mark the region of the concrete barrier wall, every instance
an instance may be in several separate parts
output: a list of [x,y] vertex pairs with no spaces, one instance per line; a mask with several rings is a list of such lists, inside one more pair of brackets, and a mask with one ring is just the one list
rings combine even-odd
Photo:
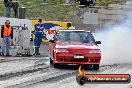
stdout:
[[99,14],[99,19],[104,20],[111,20],[115,21],[124,19],[126,17],[122,15],[113,15],[103,14]]
[[[6,20],[10,20],[11,25],[14,26],[20,26],[20,25],[24,26],[25,23],[25,27],[27,27],[30,32],[31,35],[32,24],[32,20],[25,19],[21,19],[11,18],[6,18],[0,17],[0,25],[3,25],[4,25]],[[1,26],[0,27],[0,47],[2,42],[1,37]],[[28,32],[27,34],[29,34]]]
[[10,20],[11,25],[14,26],[20,26],[20,25],[24,26],[25,23],[25,27],[27,27],[30,31],[32,28],[32,20],[24,19],[10,18],[6,18],[0,17],[0,25],[4,25],[4,24],[6,20]]
[[127,10],[131,10],[132,8],[132,4],[125,5],[113,4],[109,4],[109,6],[107,7],[114,9],[118,9]]
[[105,20],[116,21],[120,21],[124,19],[126,19],[124,18],[128,15],[127,14],[131,12],[132,8],[132,1],[127,1],[126,3],[122,4],[109,4],[107,9],[101,8],[103,9],[98,9],[99,19],[100,23],[102,21],[103,22]]
[[124,15],[128,13],[130,11],[120,10],[111,10],[103,9],[99,9],[98,12],[100,14],[107,14],[111,15],[109,14],[114,15]]

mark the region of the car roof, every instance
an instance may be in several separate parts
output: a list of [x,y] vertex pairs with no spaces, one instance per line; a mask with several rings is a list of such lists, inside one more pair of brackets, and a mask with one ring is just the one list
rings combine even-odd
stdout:
[[80,31],[91,32],[89,31],[81,30],[77,30],[73,29],[63,30],[62,29],[58,31]]

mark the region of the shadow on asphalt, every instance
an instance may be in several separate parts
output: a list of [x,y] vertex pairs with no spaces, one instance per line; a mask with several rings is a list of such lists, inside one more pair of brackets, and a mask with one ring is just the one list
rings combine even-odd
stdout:
[[[62,70],[60,69],[65,70],[78,70],[80,66],[81,65],[59,65],[59,67],[55,69],[59,69]],[[82,68],[85,70],[89,70],[94,71],[93,69],[88,67],[89,66],[83,65],[82,64]],[[52,64],[51,66],[53,66]]]

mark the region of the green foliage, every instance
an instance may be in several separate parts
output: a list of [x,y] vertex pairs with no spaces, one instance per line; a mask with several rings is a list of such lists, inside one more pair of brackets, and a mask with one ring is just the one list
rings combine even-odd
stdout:
[[4,5],[2,1],[0,1],[0,15],[4,16],[5,14],[5,9]]
[[[19,0],[20,2],[20,6],[22,6],[26,7],[26,17],[31,18],[39,17],[43,18],[47,20],[59,20],[70,21],[74,19],[75,17],[76,19],[76,14],[78,10],[78,6],[76,5],[72,6],[74,5],[70,6],[63,5],[61,4],[65,4],[65,0]],[[98,5],[107,5],[111,3],[116,3],[122,0],[97,0]],[[2,1],[0,1],[0,16],[3,15],[1,16],[5,16],[5,9],[4,5]],[[75,0],[70,0],[72,4],[72,2]],[[14,13],[12,13],[12,18],[14,15]],[[45,5],[46,4],[41,4],[44,3],[49,3]]]

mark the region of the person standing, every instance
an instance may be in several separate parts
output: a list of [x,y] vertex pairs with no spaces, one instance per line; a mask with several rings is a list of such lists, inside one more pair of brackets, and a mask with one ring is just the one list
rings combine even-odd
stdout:
[[19,1],[16,0],[15,2],[14,0],[12,4],[15,15],[15,18],[18,18],[18,13]]
[[39,50],[42,40],[42,39],[44,35],[44,28],[42,24],[42,19],[39,19],[38,22],[38,24],[34,25],[35,30],[31,33],[35,35],[34,42],[34,54],[32,55],[40,55]]
[[4,0],[4,2],[6,9],[6,17],[8,17],[9,19],[11,12],[12,4],[12,0]]
[[66,4],[70,4],[70,0],[66,0]]
[[11,25],[10,26],[10,21],[8,20],[6,20],[5,24],[2,26],[1,31],[1,38],[3,38],[2,41],[2,55],[7,56],[9,56],[10,47],[12,43],[12,40],[10,39],[13,39],[13,29]]

